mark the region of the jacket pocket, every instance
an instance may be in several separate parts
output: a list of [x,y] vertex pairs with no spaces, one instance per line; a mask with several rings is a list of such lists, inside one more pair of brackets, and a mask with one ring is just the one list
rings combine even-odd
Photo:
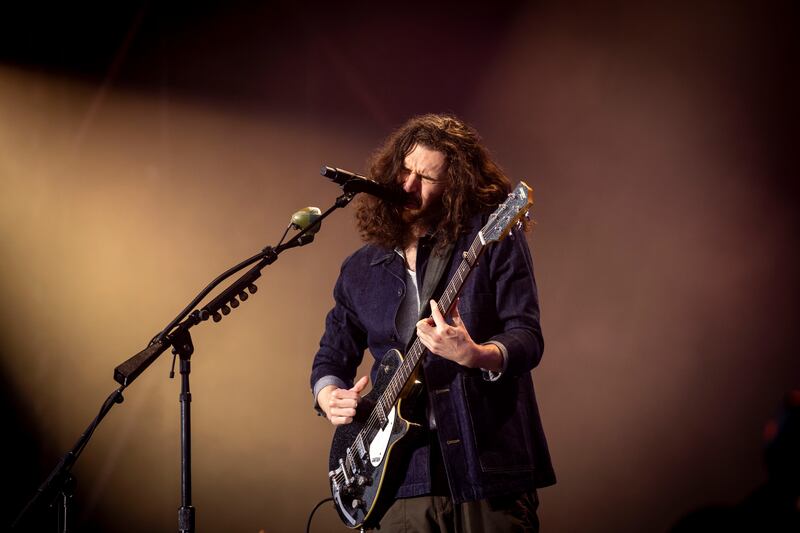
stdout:
[[497,382],[487,382],[481,377],[465,375],[463,379],[463,388],[468,417],[472,427],[473,442],[480,469],[485,472],[520,471],[530,471],[534,469],[531,409],[531,401],[526,388],[521,383],[521,379],[530,379],[526,376],[519,379],[502,379]]

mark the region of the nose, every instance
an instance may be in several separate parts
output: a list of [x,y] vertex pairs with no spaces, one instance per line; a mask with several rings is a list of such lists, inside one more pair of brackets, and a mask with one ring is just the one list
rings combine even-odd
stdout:
[[403,183],[403,190],[408,193],[416,192],[419,188],[421,181],[418,174],[414,172],[410,172],[406,177]]

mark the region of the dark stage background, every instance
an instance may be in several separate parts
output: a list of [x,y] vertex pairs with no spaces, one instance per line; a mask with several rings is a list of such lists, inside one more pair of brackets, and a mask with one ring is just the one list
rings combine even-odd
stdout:
[[[664,531],[684,513],[703,504],[739,501],[765,479],[760,457],[763,426],[790,388],[800,386],[795,334],[798,321],[796,143],[798,136],[796,15],[790,2],[582,3],[283,3],[102,3],[80,6],[32,2],[0,8],[0,312],[0,376],[6,455],[1,523],[8,524],[114,388],[111,369],[141,348],[217,273],[278,239],[293,211],[308,205],[329,206],[338,189],[316,174],[321,163],[363,172],[366,157],[391,129],[418,112],[454,112],[475,126],[511,177],[528,181],[537,190],[536,229],[530,236],[540,290],[546,351],[534,378],[559,484],[540,492],[543,531],[625,532]],[[288,252],[261,279],[259,293],[221,323],[196,328],[193,364],[194,497],[200,531],[301,531],[313,505],[327,495],[326,466],[331,428],[313,414],[307,378],[341,260],[358,246],[350,211],[331,217],[312,246]],[[168,380],[170,359],[165,355],[127,390],[125,403],[113,409],[76,465],[78,531],[175,531],[179,501],[178,380]],[[321,509],[311,531],[344,531],[331,507]]]

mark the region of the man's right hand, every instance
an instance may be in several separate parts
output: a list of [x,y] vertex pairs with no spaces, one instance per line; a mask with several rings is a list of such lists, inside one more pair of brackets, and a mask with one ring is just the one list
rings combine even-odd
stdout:
[[317,400],[320,407],[325,413],[329,421],[336,426],[351,423],[356,413],[356,408],[361,400],[361,393],[367,385],[369,380],[368,376],[364,376],[350,389],[344,389],[331,385],[325,387],[319,392]]

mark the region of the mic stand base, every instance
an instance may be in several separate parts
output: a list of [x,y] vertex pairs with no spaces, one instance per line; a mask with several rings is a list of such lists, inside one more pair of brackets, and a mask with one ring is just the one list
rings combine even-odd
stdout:
[[181,533],[186,532],[191,532],[195,531],[195,508],[192,506],[188,506],[179,508],[178,519],[179,526],[179,530]]

